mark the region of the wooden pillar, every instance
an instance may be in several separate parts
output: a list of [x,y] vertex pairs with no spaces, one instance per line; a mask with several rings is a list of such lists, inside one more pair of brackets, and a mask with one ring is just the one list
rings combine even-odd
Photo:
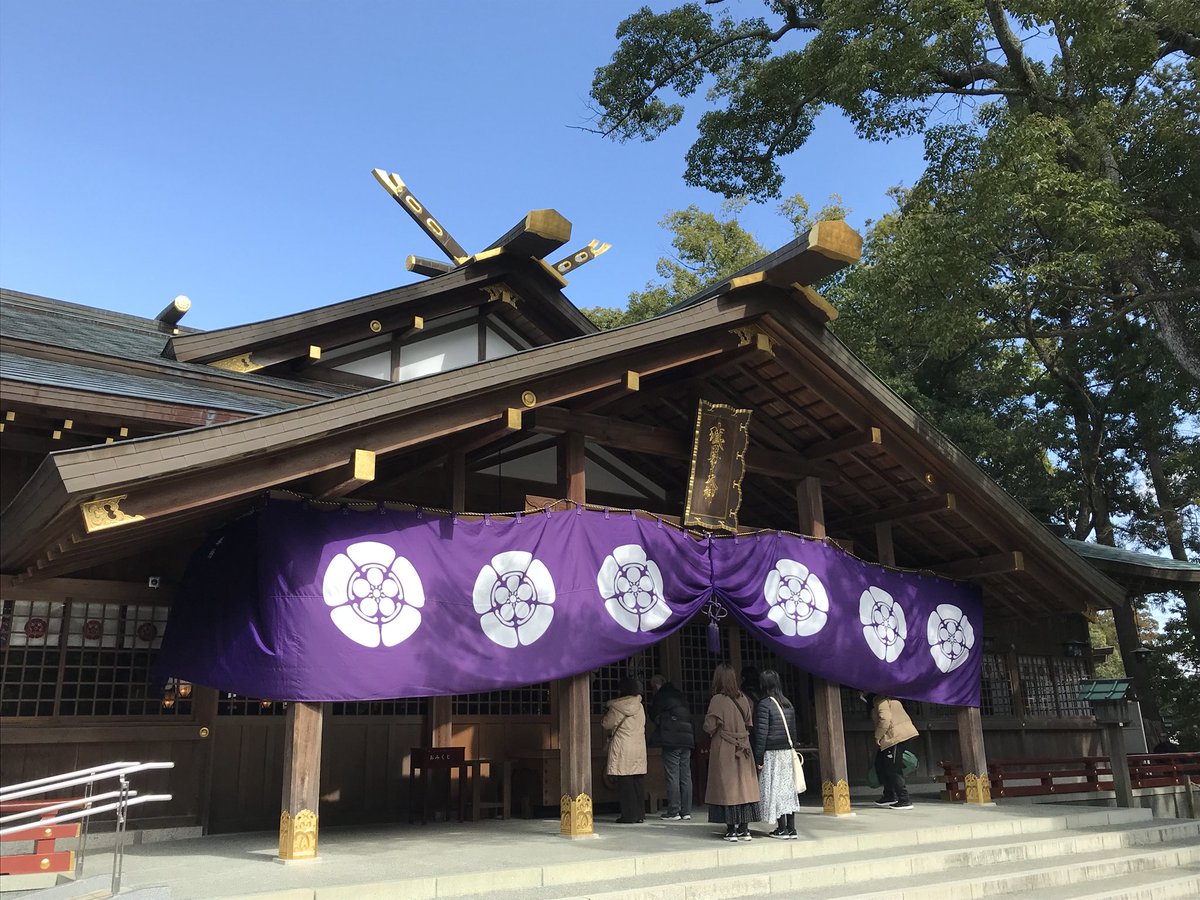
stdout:
[[1131,808],[1135,806],[1124,734],[1124,723],[1107,721],[1104,725],[1104,736],[1113,776],[1113,784],[1117,806],[1123,808]]
[[892,528],[892,522],[880,522],[875,525],[877,556],[877,560],[881,565],[895,566],[895,557]]
[[[850,815],[851,811],[841,703],[841,689],[839,684],[814,677],[814,701],[819,758],[821,770],[823,811],[827,815]],[[826,533],[820,478],[808,477],[797,483],[796,490],[799,529],[804,534],[823,539]]]
[[208,833],[214,787],[213,769],[214,763],[214,743],[213,732],[217,719],[219,693],[216,689],[194,684],[191,688],[191,695],[193,716],[201,738],[197,750],[197,771],[201,780],[199,818],[204,834]]
[[[426,718],[423,737],[426,747],[451,747],[453,730],[452,721],[452,696],[447,696],[430,697],[427,703]],[[453,512],[466,512],[466,456],[464,451],[452,451],[447,458],[451,497],[450,508]]]
[[796,492],[798,511],[798,524],[800,533],[820,539],[826,538],[826,532],[820,479],[816,477],[808,477],[796,483]]
[[311,859],[317,857],[322,727],[322,703],[288,702],[285,728],[283,793],[279,835],[279,858],[285,860]]
[[980,708],[961,706],[957,708],[957,725],[964,776],[966,803],[987,804],[992,803],[984,741]]
[[[593,829],[590,688],[590,672],[584,672],[557,681],[560,758],[560,772],[562,795],[560,799],[560,833],[569,836],[591,835]],[[583,505],[586,497],[584,439],[582,433],[573,432],[562,435],[558,452],[561,488],[564,498]]]
[[841,688],[838,684],[814,677],[814,692],[818,747],[822,782],[821,786],[824,815],[851,815],[850,797],[841,704]]

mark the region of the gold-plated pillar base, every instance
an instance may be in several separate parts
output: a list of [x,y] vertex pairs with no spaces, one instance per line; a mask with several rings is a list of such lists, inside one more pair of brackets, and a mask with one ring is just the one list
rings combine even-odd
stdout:
[[593,834],[593,805],[592,798],[586,793],[581,793],[573,799],[565,793],[560,800],[560,834],[570,836],[580,836]]
[[839,779],[836,783],[829,781],[822,781],[822,788],[823,814],[828,815],[851,815],[850,793],[848,783],[845,779]]
[[281,813],[279,832],[279,858],[286,860],[313,859],[317,856],[318,830],[318,815],[309,809],[301,809],[293,819],[286,810]]
[[978,775],[968,772],[965,776],[965,799],[967,803],[988,804],[992,802],[989,776],[985,773]]

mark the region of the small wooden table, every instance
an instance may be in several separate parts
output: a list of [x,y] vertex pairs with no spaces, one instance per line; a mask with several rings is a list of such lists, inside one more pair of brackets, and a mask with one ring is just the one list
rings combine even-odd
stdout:
[[409,822],[414,822],[414,809],[416,797],[416,784],[420,783],[420,796],[421,824],[427,824],[429,808],[429,788],[428,783],[430,770],[439,769],[449,770],[457,768],[459,773],[458,785],[458,821],[465,821],[464,813],[469,765],[465,757],[465,747],[441,747],[439,748],[413,748],[410,752],[409,793]]

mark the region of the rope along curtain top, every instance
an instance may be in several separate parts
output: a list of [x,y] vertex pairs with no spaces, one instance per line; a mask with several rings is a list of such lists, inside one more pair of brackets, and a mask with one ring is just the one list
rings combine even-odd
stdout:
[[953,705],[979,706],[982,653],[982,602],[977,586],[865,563],[821,542],[775,532],[735,538],[702,538],[626,513],[573,509],[509,518],[458,519],[384,510],[327,512],[296,503],[271,501],[264,508],[217,531],[195,555],[181,586],[159,656],[159,673],[244,695],[311,702],[462,694],[523,686],[587,671],[627,658],[678,629],[711,600],[719,604],[778,657],[830,681],[897,697]]

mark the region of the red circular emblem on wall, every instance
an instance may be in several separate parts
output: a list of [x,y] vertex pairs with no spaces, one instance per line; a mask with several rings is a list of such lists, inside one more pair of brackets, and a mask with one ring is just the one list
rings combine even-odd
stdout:
[[48,622],[45,618],[35,617],[29,619],[25,624],[23,629],[26,636],[30,638],[44,638],[48,631]]
[[85,622],[83,632],[85,638],[91,640],[97,640],[103,635],[103,626],[101,620],[91,619]]
[[137,636],[141,641],[150,642],[156,638],[158,631],[156,624],[150,622],[138,624],[136,631]]

